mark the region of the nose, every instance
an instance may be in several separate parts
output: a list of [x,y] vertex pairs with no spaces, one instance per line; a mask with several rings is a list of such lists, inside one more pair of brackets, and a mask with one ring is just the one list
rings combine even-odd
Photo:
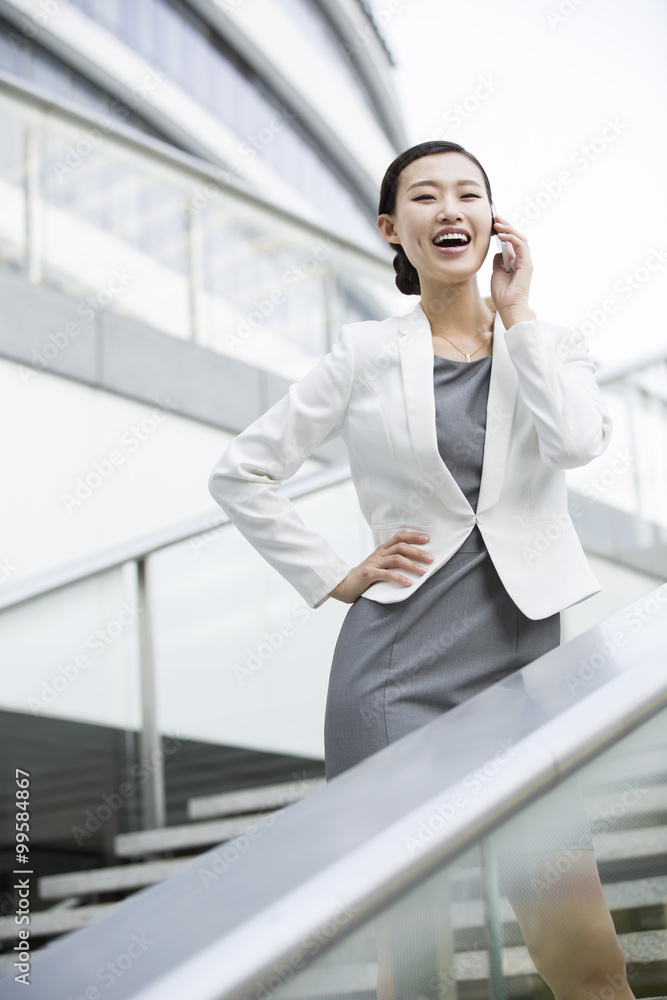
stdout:
[[460,218],[460,207],[457,199],[454,194],[444,194],[441,198],[441,202],[438,213],[438,219],[444,222],[449,221],[453,221]]

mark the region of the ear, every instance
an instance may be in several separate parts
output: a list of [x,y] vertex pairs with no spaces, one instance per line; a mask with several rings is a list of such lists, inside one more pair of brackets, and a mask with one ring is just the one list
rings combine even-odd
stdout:
[[491,230],[491,236],[497,235],[497,231],[495,227],[495,223],[494,219],[497,212],[496,206],[495,206],[494,202],[491,202],[491,211],[492,215],[491,222],[492,227]]
[[377,223],[380,233],[385,241],[394,246],[400,245],[400,241],[392,220],[388,214],[384,213],[378,217]]

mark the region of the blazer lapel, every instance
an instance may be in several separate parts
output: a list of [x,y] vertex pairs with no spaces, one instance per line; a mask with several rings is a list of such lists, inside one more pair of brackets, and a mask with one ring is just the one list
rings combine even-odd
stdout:
[[497,311],[494,323],[494,334],[491,371],[488,400],[483,465],[476,513],[480,513],[496,503],[501,489],[516,401],[518,380],[517,372],[511,360],[505,341],[505,328]]
[[[472,508],[440,455],[437,444],[435,404],[433,385],[433,350],[430,324],[419,302],[411,312],[399,318],[399,349],[405,404],[413,451],[426,482],[453,512],[469,516]],[[483,511],[495,503],[499,494],[509,441],[517,387],[517,376],[504,340],[504,327],[497,313],[494,325],[494,340],[487,412],[484,456],[477,512]]]
[[411,312],[400,318],[399,329],[399,347],[405,404],[413,452],[426,484],[438,495],[444,504],[454,512],[469,516],[471,512],[470,505],[439,453],[437,443],[435,403],[433,384],[433,350],[430,324],[419,302]]

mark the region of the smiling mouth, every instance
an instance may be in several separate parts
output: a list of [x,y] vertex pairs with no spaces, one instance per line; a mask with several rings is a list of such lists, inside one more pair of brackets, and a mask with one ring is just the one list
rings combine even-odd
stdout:
[[449,255],[456,255],[465,251],[471,244],[471,239],[463,234],[455,233],[438,237],[432,241],[435,248],[440,254]]

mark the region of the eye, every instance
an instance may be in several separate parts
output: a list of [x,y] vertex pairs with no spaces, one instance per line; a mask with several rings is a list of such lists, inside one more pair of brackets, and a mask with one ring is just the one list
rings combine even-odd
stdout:
[[419,196],[413,199],[413,201],[422,200],[425,198],[431,198],[434,196],[426,194],[425,195]]
[[466,197],[479,198],[482,196],[472,193],[468,193],[464,195],[461,197]]

